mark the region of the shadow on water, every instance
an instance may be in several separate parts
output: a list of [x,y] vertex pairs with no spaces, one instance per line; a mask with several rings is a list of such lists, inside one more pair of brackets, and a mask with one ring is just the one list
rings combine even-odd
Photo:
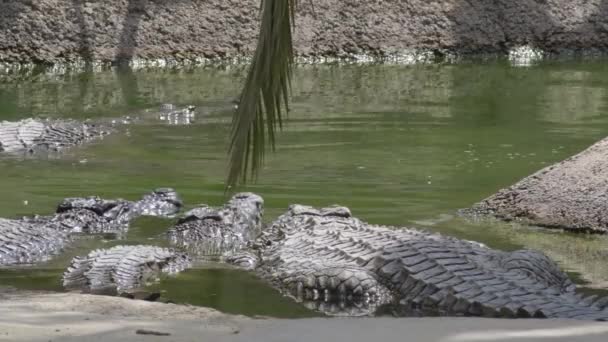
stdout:
[[116,76],[122,95],[123,103],[128,108],[137,108],[138,105],[141,105],[139,97],[139,87],[137,73],[134,72],[130,65],[126,64],[119,64],[115,70]]
[[82,112],[87,110],[86,102],[93,83],[94,75],[92,67],[92,64],[94,57],[92,50],[91,38],[90,33],[87,27],[87,22],[84,14],[83,7],[86,2],[85,0],[72,0],[72,4],[76,18],[75,18],[78,28],[78,51],[85,64],[84,67],[84,71],[78,75],[79,90],[74,109]]
[[123,99],[128,108],[134,107],[138,104],[139,92],[137,77],[130,65],[136,52],[137,44],[137,39],[140,21],[145,12],[147,0],[129,0],[128,3],[126,16],[123,22],[116,54],[115,61],[117,65],[116,72],[116,76],[120,85]]

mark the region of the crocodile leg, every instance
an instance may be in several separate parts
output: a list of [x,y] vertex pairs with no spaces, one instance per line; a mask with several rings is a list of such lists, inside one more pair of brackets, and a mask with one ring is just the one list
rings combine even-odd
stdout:
[[161,273],[170,274],[176,274],[190,267],[190,260],[185,254],[179,253],[169,249],[150,246],[138,246],[134,247],[126,247],[127,251],[113,270],[113,279],[117,286],[118,293],[126,290],[136,288],[151,282],[156,281]]
[[190,267],[190,258],[185,254],[161,247],[137,245],[138,246],[118,246],[107,249],[95,250],[85,257],[75,257],[63,277],[63,283],[65,288],[78,288],[95,293],[109,293],[113,294],[141,287],[149,281],[157,279],[161,273],[174,274],[182,271]]

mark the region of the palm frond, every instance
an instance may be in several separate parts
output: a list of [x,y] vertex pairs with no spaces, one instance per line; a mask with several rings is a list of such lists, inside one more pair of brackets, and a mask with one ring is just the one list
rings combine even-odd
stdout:
[[292,31],[297,0],[262,0],[261,7],[262,14],[260,32],[256,49],[237,108],[233,116],[231,137],[229,173],[227,181],[227,186],[233,186],[240,182],[245,183],[248,176],[255,178],[263,162],[267,142],[274,152],[276,129],[282,127],[283,117],[289,109],[288,101],[291,84],[292,69],[294,61],[294,53],[292,41]]

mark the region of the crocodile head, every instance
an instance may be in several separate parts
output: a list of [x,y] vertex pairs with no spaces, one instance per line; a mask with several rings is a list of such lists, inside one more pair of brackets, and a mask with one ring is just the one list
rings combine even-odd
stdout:
[[293,233],[305,229],[313,227],[321,227],[330,224],[336,224],[342,222],[347,222],[350,224],[357,220],[353,218],[349,208],[337,205],[321,208],[316,208],[309,206],[296,204],[289,206],[288,211],[275,220],[265,233],[270,240],[266,242],[269,244],[273,241],[281,240],[285,234]]
[[177,224],[193,221],[200,221],[209,220],[221,222],[225,224],[229,224],[240,223],[249,225],[252,227],[259,227],[261,224],[261,220],[263,213],[263,208],[264,202],[261,196],[251,193],[236,193],[224,207],[216,208],[203,204],[186,212],[183,217],[178,220]]
[[66,198],[59,204],[53,221],[59,224],[63,230],[74,232],[86,232],[93,233],[118,232],[123,231],[131,220],[141,215],[152,216],[170,217],[181,209],[182,203],[175,191],[169,188],[161,188],[143,196],[141,200],[134,202],[121,199],[107,200],[96,196],[84,197]]
[[195,117],[197,113],[196,105],[189,105],[185,107],[179,107],[172,104],[162,104],[159,115],[159,119],[166,122],[171,125],[186,125],[194,123]]
[[77,208],[61,212],[49,218],[45,223],[49,226],[59,230],[71,233],[87,233],[91,234],[104,233],[122,233],[126,226],[117,222],[113,222],[101,215],[98,215],[95,211],[87,209]]
[[222,221],[222,215],[217,209],[212,207],[205,204],[200,205],[184,213],[183,217],[178,219],[177,224],[180,224],[192,221],[205,220],[209,220]]
[[138,213],[140,215],[151,216],[170,217],[177,213],[182,208],[183,203],[176,191],[171,188],[158,188],[152,192],[143,196],[141,200],[135,203],[134,208]]
[[261,224],[264,207],[264,201],[262,197],[253,193],[247,192],[235,194],[224,207],[222,213],[231,224],[235,225],[248,226],[246,229],[252,229],[256,230],[261,228]]
[[73,210],[82,209],[90,210],[101,216],[105,216],[112,219],[117,219],[124,214],[127,210],[137,215],[153,216],[170,217],[178,212],[182,208],[183,204],[177,193],[172,188],[159,188],[143,196],[142,199],[136,202],[127,201],[122,199],[110,200],[103,199],[97,196],[68,198],[64,199],[59,205],[56,212],[61,213]]
[[167,234],[169,239],[172,243],[186,248],[194,255],[209,257],[222,257],[240,250],[257,237],[260,231],[264,204],[262,197],[252,193],[237,193],[225,205],[219,208],[215,208],[203,205],[187,212]]
[[[378,281],[376,275],[349,259],[352,252],[343,246],[346,239],[339,241],[342,232],[351,232],[363,223],[352,216],[350,210],[346,207],[336,205],[322,208],[317,208],[297,204],[290,206],[287,212],[282,215],[267,228],[254,247],[258,253],[241,253],[226,260],[235,265],[248,269],[261,267],[263,272],[282,293],[293,298],[310,309],[334,316],[361,316],[370,315],[391,300],[390,291]],[[313,249],[318,246],[327,248]]]
[[[323,208],[316,208],[309,206],[294,204],[289,207],[288,211],[263,230],[261,236],[254,243],[249,245],[255,250],[263,250],[268,248],[267,253],[277,244],[286,238],[286,234],[294,233],[300,230],[315,227],[314,223],[328,223],[347,220],[351,220],[351,213],[349,208],[336,205]],[[232,255],[227,258],[227,262],[236,266],[247,269],[251,269],[255,268],[260,260],[258,255],[249,251],[241,251]]]

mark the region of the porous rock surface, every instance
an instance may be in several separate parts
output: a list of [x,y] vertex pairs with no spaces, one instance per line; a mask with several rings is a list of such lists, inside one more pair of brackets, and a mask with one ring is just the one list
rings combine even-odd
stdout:
[[568,230],[601,233],[608,233],[608,138],[605,138],[575,156],[545,168],[523,179],[517,183],[489,197],[473,206],[472,213],[490,214],[505,220],[522,220],[527,223],[553,228],[560,228]]
[[[300,1],[295,38],[296,50],[300,55],[346,57],[364,53],[383,56],[411,49],[473,53],[505,52],[511,47],[529,44],[550,52],[564,50],[606,50],[608,39],[608,0],[499,0],[493,1],[479,0],[461,1],[397,0],[375,1],[345,0]],[[68,62],[84,57],[106,62],[136,58],[152,60],[162,58],[185,60],[202,57],[218,59],[251,55],[256,43],[259,14],[259,0],[189,0],[171,1],[149,0],[5,0],[0,3],[0,62],[47,62]]]

